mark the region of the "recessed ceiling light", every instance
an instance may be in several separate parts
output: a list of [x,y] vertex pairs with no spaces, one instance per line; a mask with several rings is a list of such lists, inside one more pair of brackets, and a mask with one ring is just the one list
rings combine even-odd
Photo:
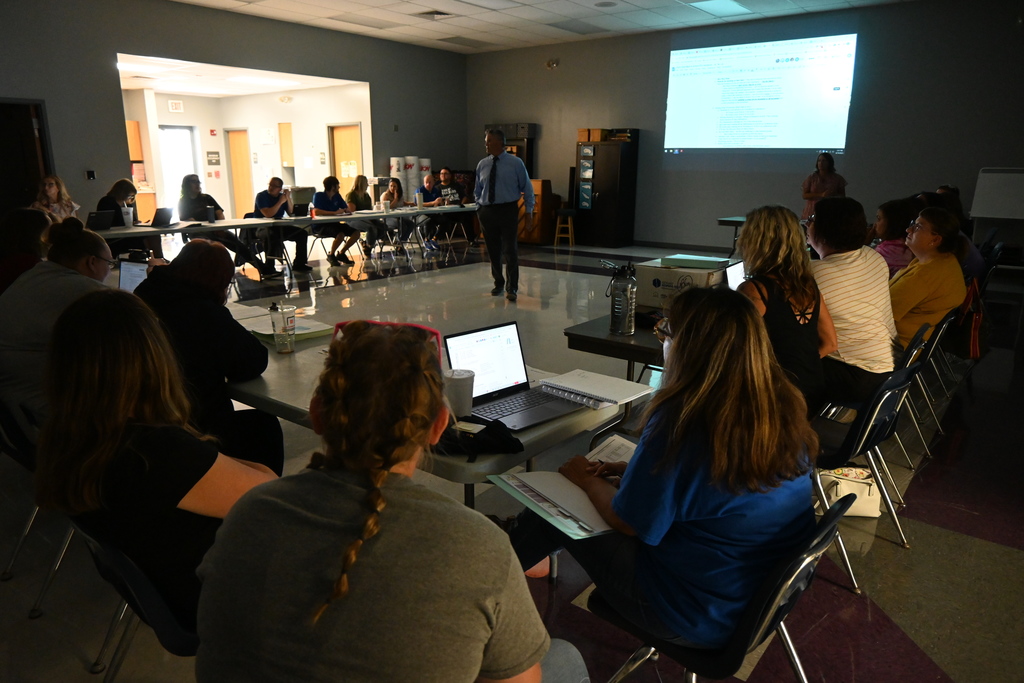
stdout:
[[260,77],[247,76],[228,77],[226,80],[232,82],[243,83],[255,85],[260,85],[282,87],[297,86],[302,84],[300,82],[291,80]]

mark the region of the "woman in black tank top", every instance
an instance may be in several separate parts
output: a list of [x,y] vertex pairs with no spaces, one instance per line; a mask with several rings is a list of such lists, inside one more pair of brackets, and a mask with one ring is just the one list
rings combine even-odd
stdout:
[[804,395],[810,415],[816,414],[821,407],[824,381],[820,359],[837,349],[836,333],[830,316],[813,277],[803,235],[795,214],[787,208],[779,206],[764,206],[749,213],[740,233],[738,245],[744,260],[744,268],[748,279],[737,289],[751,300],[762,315],[778,361]]

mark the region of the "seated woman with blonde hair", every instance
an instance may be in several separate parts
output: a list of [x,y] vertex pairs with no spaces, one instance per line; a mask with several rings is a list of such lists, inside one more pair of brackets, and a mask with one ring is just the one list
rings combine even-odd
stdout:
[[736,244],[743,257],[744,269],[748,279],[736,289],[749,298],[763,317],[777,360],[803,394],[810,414],[816,414],[824,401],[825,380],[821,359],[838,348],[836,332],[831,317],[811,271],[810,260],[796,215],[790,209],[780,206],[765,206],[748,213]]
[[195,664],[198,682],[408,681],[450,683],[495,680],[526,682],[540,680],[540,662],[550,642],[506,535],[482,515],[412,481],[413,472],[449,424],[437,344],[423,327],[350,322],[333,342],[310,407],[311,423],[324,442],[305,471],[252,491],[229,516],[199,570],[203,585],[199,615],[200,647]]
[[90,532],[117,547],[147,575],[183,628],[194,631],[200,585],[195,570],[213,541],[221,520],[243,492],[277,477],[267,467],[219,454],[216,444],[189,426],[190,409],[174,352],[157,318],[141,300],[126,291],[108,290],[88,294],[66,308],[53,329],[46,379],[49,414],[40,436],[35,476],[36,502],[40,507],[59,510],[82,522]]

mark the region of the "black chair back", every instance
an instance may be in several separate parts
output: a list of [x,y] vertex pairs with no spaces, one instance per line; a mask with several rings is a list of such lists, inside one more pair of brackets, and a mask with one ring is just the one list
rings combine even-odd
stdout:
[[110,583],[135,614],[153,629],[161,645],[169,652],[178,656],[195,656],[200,640],[196,634],[182,627],[150,580],[133,561],[112,545],[101,538],[98,533],[80,520],[74,520],[73,524],[84,539],[98,571],[103,579]]
[[[871,399],[862,405],[855,420],[847,429],[843,424],[838,426],[847,430],[840,446],[833,452],[822,451],[815,465],[821,469],[832,469],[845,466],[851,459],[872,449],[890,436],[895,428],[899,408],[907,391],[909,390],[915,374],[921,370],[923,362],[917,361],[907,367],[896,370],[878,387]],[[812,426],[817,426],[820,419],[816,419]]]
[[931,359],[936,350],[939,347],[941,340],[949,326],[957,316],[960,310],[958,306],[947,313],[935,327],[933,332],[926,343],[922,359],[922,363],[927,364]]
[[927,343],[925,337],[927,330],[931,327],[929,323],[923,323],[912,339],[908,344],[899,362],[894,369],[902,369],[908,367],[917,357]]

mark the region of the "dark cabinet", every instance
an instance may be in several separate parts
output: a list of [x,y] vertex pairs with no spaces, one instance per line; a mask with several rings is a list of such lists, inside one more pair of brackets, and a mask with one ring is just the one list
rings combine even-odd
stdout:
[[635,132],[630,140],[595,142],[577,142],[577,152],[574,194],[577,213],[575,221],[575,236],[577,244],[603,247],[617,247],[628,246],[633,244],[638,155],[637,150],[638,141]]

